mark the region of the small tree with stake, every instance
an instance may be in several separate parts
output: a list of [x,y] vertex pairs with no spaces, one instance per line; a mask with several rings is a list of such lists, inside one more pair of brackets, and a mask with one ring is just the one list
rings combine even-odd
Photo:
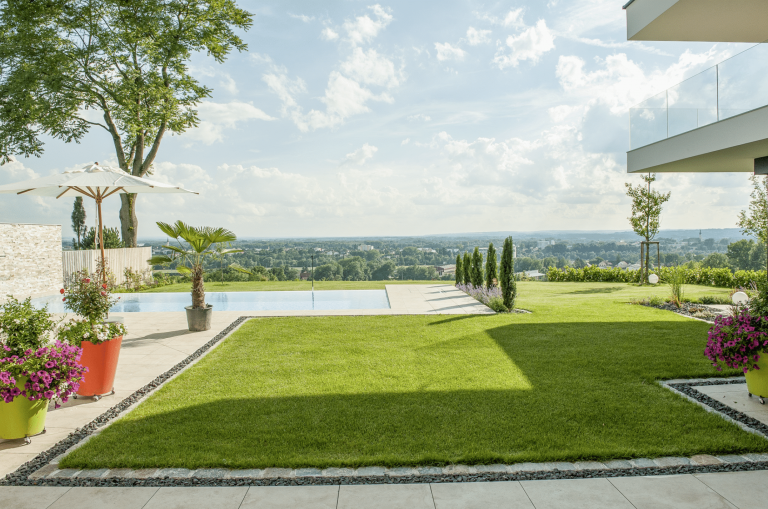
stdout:
[[455,285],[463,284],[465,282],[463,276],[464,276],[462,264],[462,258],[460,254],[457,254],[456,260],[455,279]]
[[[642,175],[642,178],[647,185],[639,185],[635,186],[626,182],[627,194],[632,201],[631,217],[628,218],[635,233],[645,239],[646,247],[658,233],[660,224],[660,216],[663,204],[669,200],[671,193],[661,193],[651,189],[651,183],[656,180],[656,174]],[[648,268],[650,260],[650,250],[646,249],[642,284],[648,281]]]
[[489,289],[495,285],[494,281],[498,279],[497,272],[497,266],[496,251],[492,242],[489,245],[485,268],[485,275],[486,287]]
[[516,282],[514,274],[513,241],[512,237],[507,237],[504,242],[502,251],[501,262],[499,269],[499,282],[502,292],[503,302],[506,307],[512,311],[515,301],[517,295]]

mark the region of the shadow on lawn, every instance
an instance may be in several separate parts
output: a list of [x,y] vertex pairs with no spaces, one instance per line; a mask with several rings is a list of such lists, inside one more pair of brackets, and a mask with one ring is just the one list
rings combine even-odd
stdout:
[[[716,374],[702,354],[707,324],[679,321],[512,324],[486,329],[478,316],[460,316],[427,323],[458,329],[459,335],[439,345],[440,354],[461,358],[480,338],[477,334],[488,334],[527,378],[531,388],[472,390],[494,374],[483,374],[482,358],[475,358],[477,372],[463,372],[467,390],[431,390],[441,383],[425,378],[424,387],[405,392],[300,395],[279,397],[234,397],[244,382],[223,365],[219,371],[218,394],[205,393],[206,402],[185,405],[184,401],[200,401],[199,382],[189,376],[172,382],[163,393],[141,405],[153,411],[143,418],[129,416],[115,423],[61,463],[70,468],[221,467],[233,468],[358,466],[374,464],[388,466],[427,464],[544,461],[739,452],[768,449],[768,443],[685,401],[652,383],[653,379]],[[446,375],[425,369],[423,373],[435,373],[435,379]]]
[[625,289],[625,287],[619,286],[613,287],[603,287],[567,292],[567,294],[592,294],[609,293],[613,293]]

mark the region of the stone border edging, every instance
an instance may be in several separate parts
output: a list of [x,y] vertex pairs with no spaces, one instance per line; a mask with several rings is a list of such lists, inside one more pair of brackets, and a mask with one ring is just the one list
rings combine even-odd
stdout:
[[[96,469],[92,470],[58,469],[58,460],[70,450],[83,444],[109,423],[123,414],[199,359],[248,320],[257,317],[241,316],[188,357],[86,425],[71,434],[0,480],[0,486],[126,487],[255,486],[277,486],[363,484],[396,484],[540,480],[618,477],[768,470],[768,454],[720,455],[697,455],[690,458],[680,457],[644,458],[625,460],[502,464],[469,466],[461,465],[386,468],[375,466],[358,468],[298,469],[273,468],[248,470],[163,468],[139,469]],[[741,426],[745,430],[768,437],[768,426],[695,390],[692,386],[735,384],[744,383],[744,378],[735,379],[660,381],[661,385]]]

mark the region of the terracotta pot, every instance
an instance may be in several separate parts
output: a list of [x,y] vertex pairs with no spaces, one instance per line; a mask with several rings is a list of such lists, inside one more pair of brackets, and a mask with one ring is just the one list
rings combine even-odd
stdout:
[[88,369],[76,395],[85,396],[100,396],[111,392],[114,386],[114,380],[123,336],[119,336],[96,345],[88,341],[83,341],[81,345],[83,351],[80,363]]
[[[0,439],[16,439],[30,437],[44,432],[49,401],[45,399],[31,401],[23,396],[18,396],[10,403],[0,402]],[[20,390],[24,390],[24,384],[28,381],[28,377],[18,377],[16,385]]]

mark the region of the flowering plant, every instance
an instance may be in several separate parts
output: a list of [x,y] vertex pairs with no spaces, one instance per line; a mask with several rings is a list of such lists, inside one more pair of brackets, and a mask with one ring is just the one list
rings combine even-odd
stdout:
[[502,292],[500,288],[496,286],[489,288],[481,286],[474,286],[470,283],[468,284],[458,283],[456,287],[492,309],[497,312],[506,312],[510,310],[504,305],[503,300]]
[[740,369],[745,373],[752,369],[760,369],[755,363],[759,360],[761,354],[768,351],[768,333],[763,332],[768,319],[758,316],[751,316],[747,310],[743,310],[737,316],[718,316],[713,327],[709,330],[707,346],[704,353],[712,362],[719,372],[723,368],[718,364],[723,362],[727,367]]
[[[32,401],[43,399],[50,400],[56,400],[55,407],[59,407],[58,400],[66,402],[71,394],[77,391],[85,373],[89,370],[78,363],[82,352],[81,348],[56,341],[53,346],[45,346],[35,349],[28,349],[20,355],[13,354],[0,359],[0,397],[8,404],[20,395]],[[24,380],[23,390],[17,387],[18,382]],[[4,345],[3,349],[7,354],[11,351],[10,347]]]
[[36,349],[52,340],[56,323],[51,318],[46,308],[37,309],[33,307],[29,298],[21,302],[10,296],[7,301],[0,306],[0,345],[4,350],[13,354],[20,355],[28,349]]
[[63,300],[66,308],[83,317],[90,323],[102,322],[107,316],[110,308],[120,298],[115,298],[110,295],[110,286],[90,277],[87,271],[83,270],[76,273],[73,277],[69,286],[59,292],[64,295]]
[[125,334],[126,330],[122,323],[92,323],[85,320],[80,320],[74,319],[60,327],[58,334],[59,340],[80,347],[83,341],[88,341],[94,345],[99,344]]

